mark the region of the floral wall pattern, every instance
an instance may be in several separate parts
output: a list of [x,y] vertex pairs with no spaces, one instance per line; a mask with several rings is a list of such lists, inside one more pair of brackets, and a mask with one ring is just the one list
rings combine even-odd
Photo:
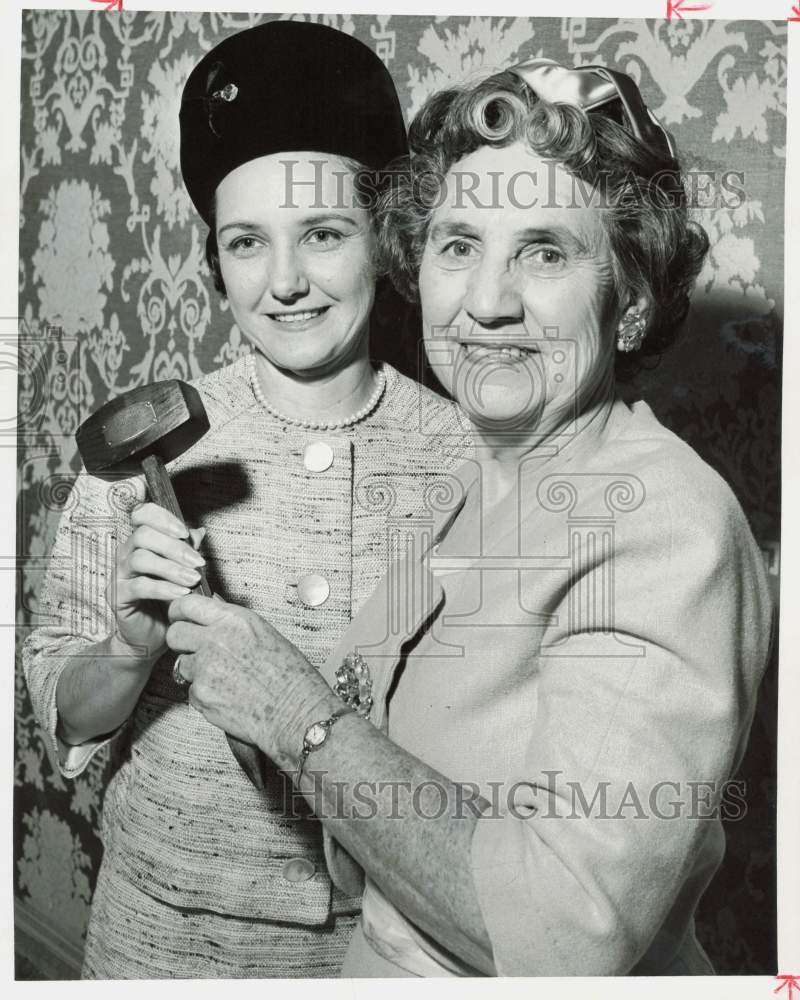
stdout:
[[[182,186],[179,169],[177,118],[182,85],[197,59],[225,35],[278,15],[37,11],[23,17],[19,306],[22,365],[19,389],[18,611],[20,640],[38,619],[37,598],[56,524],[79,466],[73,434],[82,419],[113,395],[158,378],[189,379],[227,363],[248,350],[223,301],[215,294],[203,257],[205,231]],[[650,106],[674,134],[687,168],[715,178],[699,182],[697,216],[709,232],[713,246],[699,282],[686,333],[673,351],[640,376],[629,392],[647,399],[661,418],[694,446],[733,485],[776,580],[779,555],[779,446],[786,53],[786,22],[680,21],[331,15],[317,18],[371,45],[391,70],[408,117],[438,88],[538,54],[572,65],[601,63],[627,71],[638,81]],[[52,766],[33,719],[22,679],[18,675],[16,701],[15,892],[66,938],[81,942],[100,854],[97,831],[106,767],[98,760],[77,781],[65,783]],[[720,972],[775,972],[775,778],[776,658],[773,654],[740,777],[747,782],[747,816],[729,826],[729,855],[699,914],[699,933]],[[724,203],[720,182],[727,170],[746,197]]]

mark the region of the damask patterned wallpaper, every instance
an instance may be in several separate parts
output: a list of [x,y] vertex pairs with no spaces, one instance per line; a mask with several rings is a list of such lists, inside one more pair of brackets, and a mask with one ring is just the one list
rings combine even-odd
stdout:
[[[19,487],[19,636],[37,619],[37,596],[57,521],[79,465],[73,435],[79,422],[112,395],[154,379],[197,377],[248,350],[229,312],[214,291],[202,257],[205,232],[182,186],[179,172],[177,116],[182,85],[197,59],[224,36],[277,15],[83,12],[29,12],[23,17],[20,260],[21,345]],[[393,74],[406,114],[412,116],[431,92],[467,76],[539,54],[573,65],[603,62],[637,78],[650,106],[673,133],[694,175],[698,217],[711,235],[712,250],[699,282],[688,327],[679,345],[629,391],[644,398],[732,484],[775,575],[779,556],[779,440],[786,50],[786,23],[332,15],[319,18],[373,46]],[[82,938],[100,853],[97,831],[106,767],[98,760],[76,782],[63,782],[49,761],[34,722],[22,680],[18,676],[16,706],[15,890],[25,906],[73,942]],[[729,826],[729,854],[701,909],[699,931],[720,972],[775,972],[774,885],[776,662],[766,679],[741,777],[747,782],[747,816]],[[725,197],[725,185],[745,190],[746,198]]]

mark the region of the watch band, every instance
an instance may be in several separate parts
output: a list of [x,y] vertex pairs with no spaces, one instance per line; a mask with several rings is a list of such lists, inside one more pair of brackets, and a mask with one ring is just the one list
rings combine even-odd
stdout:
[[312,723],[305,731],[296,774],[295,782],[299,783],[306,761],[311,753],[321,748],[327,740],[330,730],[337,721],[344,716],[353,713],[353,709],[349,706],[344,706],[325,719]]

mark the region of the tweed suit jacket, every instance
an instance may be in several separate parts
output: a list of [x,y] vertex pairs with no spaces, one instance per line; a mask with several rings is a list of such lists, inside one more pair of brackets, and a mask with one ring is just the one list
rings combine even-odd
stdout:
[[[114,631],[114,618],[103,596],[116,548],[130,533],[130,509],[145,496],[141,478],[109,484],[81,474],[59,526],[41,606],[40,623],[24,644],[23,660],[31,698],[53,759],[67,778],[79,775],[99,748],[111,743],[114,772],[107,789],[102,820],[104,861],[118,876],[169,906],[249,919],[321,926],[336,912],[354,912],[360,900],[333,890],[324,860],[320,827],[287,779],[275,771],[265,795],[255,791],[233,758],[223,734],[193,709],[172,679],[169,653],[157,664],[128,724],[110,737],[71,749],[57,741],[56,683],[67,658]],[[387,568],[387,519],[411,516],[424,504],[425,487],[459,459],[467,443],[455,406],[384,365],[388,385],[378,408],[363,422],[337,431],[313,431],[279,421],[261,406],[254,391],[255,365],[251,355],[197,381],[212,429],[169,467],[187,523],[208,529],[203,547],[211,588],[228,601],[251,608],[273,623],[315,664],[319,666]],[[320,604],[303,603],[302,581],[309,573],[325,579],[331,594]],[[330,467],[314,471],[303,462],[308,445],[320,442],[330,448]],[[308,863],[302,880],[287,876],[287,863],[299,857]]]
[[[491,804],[476,822],[468,877],[473,877],[499,975],[685,974],[713,972],[694,935],[693,910],[724,855],[723,813],[743,807],[727,784],[743,754],[770,640],[772,608],[762,560],[739,504],[724,481],[684,443],[660,424],[646,405],[616,402],[601,433],[564,441],[556,455],[530,455],[520,466],[515,490],[494,507],[481,501],[481,467],[470,461],[453,476],[450,507],[420,525],[415,550],[385,579],[350,626],[322,671],[329,679],[344,654],[356,650],[366,658],[373,677],[375,702],[371,718],[392,740],[452,780],[476,789]],[[440,949],[381,894],[375,872],[364,896],[362,925],[375,957],[365,975],[471,973],[469,966]],[[326,831],[326,849],[333,878],[349,892],[359,885],[360,868]]]

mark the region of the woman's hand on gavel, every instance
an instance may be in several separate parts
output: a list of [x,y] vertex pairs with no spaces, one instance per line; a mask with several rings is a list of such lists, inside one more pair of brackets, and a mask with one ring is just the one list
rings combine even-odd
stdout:
[[197,568],[206,562],[196,551],[205,536],[205,529],[188,529],[166,509],[154,503],[144,503],[133,511],[131,519],[134,530],[125,543],[118,549],[114,583],[108,588],[107,598],[115,613],[119,635],[128,645],[145,648],[151,665],[165,649],[167,626],[166,602],[187,594],[200,578]]
[[323,718],[342,706],[323,678],[296,647],[270,624],[253,611],[213,598],[193,594],[173,600],[169,608],[170,626],[166,637],[169,647],[181,655],[180,672],[190,682],[189,701],[210,722],[236,738],[259,746],[280,768],[294,769],[302,743],[302,736],[311,716]]

